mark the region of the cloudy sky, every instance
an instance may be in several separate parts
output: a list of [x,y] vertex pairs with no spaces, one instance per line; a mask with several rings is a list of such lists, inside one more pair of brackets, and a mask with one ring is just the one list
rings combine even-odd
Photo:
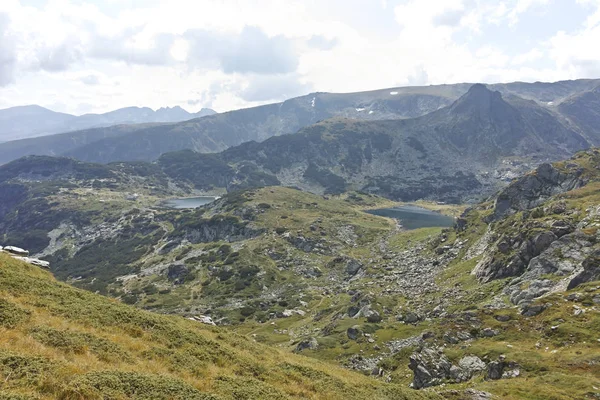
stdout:
[[273,102],[315,91],[346,92],[398,86],[464,82],[549,81],[580,78],[600,78],[600,0],[198,0],[0,0],[0,108],[35,103],[59,111],[74,113],[101,112],[132,105],[156,108],[179,105],[193,112],[207,106],[222,111]]

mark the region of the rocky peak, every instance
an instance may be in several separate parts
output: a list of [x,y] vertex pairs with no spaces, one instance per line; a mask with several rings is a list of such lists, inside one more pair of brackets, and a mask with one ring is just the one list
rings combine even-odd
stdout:
[[451,105],[451,111],[458,113],[471,113],[475,112],[480,113],[484,113],[493,112],[496,107],[502,107],[500,108],[511,107],[503,99],[499,91],[491,91],[483,84],[478,83],[471,86],[467,93],[462,96]]

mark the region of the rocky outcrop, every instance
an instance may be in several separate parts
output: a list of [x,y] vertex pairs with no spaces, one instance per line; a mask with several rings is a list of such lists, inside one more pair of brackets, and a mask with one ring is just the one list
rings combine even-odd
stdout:
[[299,343],[298,344],[295,349],[295,352],[301,352],[304,350],[316,350],[319,346],[317,341],[316,338],[312,337],[311,338],[304,340]]
[[[458,383],[465,382],[471,379],[475,376],[485,373],[488,379],[497,379],[515,377],[519,375],[517,364],[506,362],[503,355],[498,361],[493,361],[487,364],[477,356],[471,355],[466,356],[460,359],[457,365],[453,365],[444,354],[442,349],[423,348],[420,352],[415,353],[410,356],[410,362],[409,367],[413,372],[413,381],[410,386],[417,389],[453,382]],[[504,370],[511,367],[510,371]]]
[[216,326],[215,322],[213,321],[211,317],[203,315],[197,315],[187,318],[190,320],[202,323],[208,325]]
[[251,228],[246,222],[240,221],[237,217],[218,215],[209,219],[198,219],[177,227],[173,235],[173,239],[181,238],[187,240],[191,243],[206,243],[220,241],[234,242],[252,238],[262,234],[263,230]]
[[585,180],[581,178],[583,170],[576,165],[572,168],[566,171],[559,170],[550,164],[542,164],[534,172],[516,181],[500,192],[495,201],[492,217],[496,220],[519,211],[531,209],[538,206],[552,196],[561,193],[583,186],[585,184]]
[[409,367],[413,372],[413,381],[410,386],[415,389],[419,389],[427,387],[439,385],[451,377],[450,372],[452,364],[440,349],[436,349],[424,348],[418,353],[411,354],[409,361]]
[[575,276],[569,283],[567,289],[569,290],[581,284],[586,282],[590,282],[596,280],[600,280],[600,249],[596,249],[590,254],[587,257],[582,263],[582,271]]
[[38,259],[38,258],[29,257],[29,251],[15,246],[8,246],[4,247],[0,246],[0,251],[9,254],[13,258],[27,263],[33,265],[46,269],[50,269],[50,263],[47,261]]
[[2,249],[2,250],[11,254],[12,255],[14,255],[18,256],[25,257],[29,256],[29,251],[15,246],[7,246]]

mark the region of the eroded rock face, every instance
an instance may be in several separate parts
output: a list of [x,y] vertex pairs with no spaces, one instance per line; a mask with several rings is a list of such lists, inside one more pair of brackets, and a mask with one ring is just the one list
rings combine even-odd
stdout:
[[[453,365],[443,353],[442,349],[423,348],[420,352],[411,355],[409,367],[413,372],[414,376],[411,386],[416,389],[439,385],[445,382],[450,382],[459,383],[468,381],[477,375],[485,373],[488,379],[497,379],[514,377],[520,375],[516,364],[506,362],[504,356],[500,356],[499,360],[487,364],[478,357],[474,355],[469,355],[464,357],[459,360],[458,365]],[[511,368],[510,373],[506,374],[505,370],[507,366]]]
[[596,280],[600,280],[600,249],[595,249],[582,263],[582,271],[573,278],[569,283],[567,289],[571,289],[581,284],[586,282],[590,282]]
[[580,178],[583,172],[580,168],[574,168],[565,172],[559,170],[549,164],[541,164],[534,173],[526,176],[510,185],[501,192],[496,199],[492,216],[494,220],[496,220],[519,211],[527,210],[539,206],[551,196],[561,193],[583,186],[585,181]]
[[423,348],[420,353],[415,353],[410,357],[409,366],[414,375],[411,387],[418,389],[438,385],[451,376],[450,372],[452,367],[451,363],[441,350],[437,349]]

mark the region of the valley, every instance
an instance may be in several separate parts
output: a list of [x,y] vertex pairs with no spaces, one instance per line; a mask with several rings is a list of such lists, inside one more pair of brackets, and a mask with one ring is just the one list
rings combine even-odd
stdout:
[[[425,392],[447,396],[466,390],[485,391],[504,398],[517,398],[536,387],[529,399],[586,397],[597,387],[598,311],[600,268],[598,253],[600,151],[588,150],[555,165],[546,164],[512,183],[487,201],[467,207],[423,202],[416,203],[458,217],[452,227],[417,227],[404,230],[395,220],[370,214],[366,211],[408,206],[365,192],[318,195],[288,187],[270,186],[232,191],[198,208],[164,208],[166,199],[198,197],[201,193],[188,180],[179,181],[152,165],[123,163],[104,165],[83,163],[64,158],[31,157],[0,167],[2,193],[14,192],[22,196],[16,203],[2,203],[2,243],[25,247],[49,262],[52,274],[70,284],[119,299],[124,303],[153,312],[211,321],[249,340],[338,365],[404,388],[432,387]],[[498,366],[501,381],[488,376]]]
[[[88,139],[100,134],[117,153],[108,152],[95,140],[63,152],[71,157],[37,153],[0,164],[0,246],[15,246],[29,251],[29,258],[16,259],[10,251],[0,253],[3,333],[7,335],[0,352],[0,374],[13,398],[124,398],[342,398],[551,399],[596,398],[600,373],[600,154],[598,138],[590,123],[596,119],[592,99],[598,94],[587,80],[541,85],[456,85],[399,90],[386,118],[356,117],[356,100],[390,108],[387,91],[342,95],[313,95],[316,111],[300,120],[307,97],[261,108],[267,113],[256,120],[251,108],[175,124],[165,146],[163,126],[120,126],[83,132]],[[192,147],[179,129],[191,125],[213,134],[226,126],[242,135]],[[57,140],[79,145],[80,132],[31,139],[24,149],[49,148]],[[276,131],[270,123],[275,105],[295,122]],[[14,142],[0,144],[0,153],[18,155]],[[133,134],[136,146],[113,144]],[[329,106],[317,121],[320,102]],[[35,379],[30,379],[26,368],[36,368]],[[50,364],[61,372],[50,377]]]

